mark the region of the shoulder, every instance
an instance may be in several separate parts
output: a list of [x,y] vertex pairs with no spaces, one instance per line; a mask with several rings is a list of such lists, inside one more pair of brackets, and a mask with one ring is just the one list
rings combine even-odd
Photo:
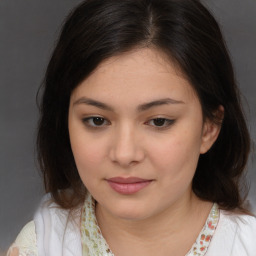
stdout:
[[31,221],[25,225],[17,237],[15,243],[18,244],[23,245],[27,245],[32,243],[35,244],[36,242],[35,224],[34,221]]
[[47,234],[47,236],[54,234],[62,235],[66,230],[68,225],[69,226],[79,226],[80,221],[79,216],[80,218],[80,212],[75,210],[71,211],[70,209],[64,209],[62,208],[52,200],[49,194],[46,194],[43,198],[39,207],[35,214],[34,218],[36,229],[36,233],[38,236],[42,234]]
[[254,235],[255,238],[256,236],[256,217],[244,214],[239,214],[221,210],[220,219],[220,225],[221,225],[226,229],[230,229],[230,231],[234,231],[236,230],[238,236],[242,238],[245,234],[247,237],[247,241],[249,235]]
[[34,221],[32,221],[27,224],[24,227],[20,232],[12,246],[10,248],[7,254],[8,255],[12,256],[13,255],[30,255],[37,256],[37,245],[36,238],[35,225]]
[[254,255],[256,250],[256,245],[255,241],[256,233],[256,218],[252,216],[239,214],[222,210],[220,210],[220,217],[218,225],[209,248],[209,255],[216,255],[249,256]]
[[51,196],[48,194],[43,197],[43,199],[34,217],[34,221],[29,222],[22,230],[9,250],[7,256],[14,256],[20,255],[25,256],[35,256],[42,255],[51,256],[74,255],[78,256],[82,255],[80,231],[80,224],[81,208],[74,210],[74,211],[62,209],[55,203],[51,200]]
[[43,255],[51,256],[52,255],[56,256],[63,255],[67,252],[69,256],[71,251],[75,256],[81,255],[80,221],[81,208],[75,210],[63,209],[59,207],[56,203],[51,200],[51,197],[47,194],[43,199],[38,210],[37,211],[34,218],[35,224],[38,249],[39,253],[43,251]]
[[230,226],[234,226],[235,228],[235,232],[233,251],[244,250],[247,254],[245,255],[254,255],[256,251],[256,245],[255,241],[256,235],[256,218],[252,216],[246,215],[231,215],[225,218],[227,218],[227,224],[231,222]]

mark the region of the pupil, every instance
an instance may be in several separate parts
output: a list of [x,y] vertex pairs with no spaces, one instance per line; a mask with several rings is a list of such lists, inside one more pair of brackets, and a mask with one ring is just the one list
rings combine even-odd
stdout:
[[165,119],[161,118],[158,118],[154,120],[154,124],[157,126],[163,126],[165,122]]
[[94,119],[93,117],[93,123],[96,125],[102,125],[104,123],[104,119],[99,117],[95,117]]

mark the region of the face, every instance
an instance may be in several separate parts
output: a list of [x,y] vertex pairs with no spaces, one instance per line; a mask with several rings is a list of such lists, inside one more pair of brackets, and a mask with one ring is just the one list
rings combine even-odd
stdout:
[[217,135],[214,125],[207,121],[203,123],[202,109],[198,99],[192,87],[177,68],[166,60],[165,56],[157,51],[150,49],[142,49],[111,58],[104,62],[85,80],[73,91],[70,101],[69,116],[69,129],[71,145],[78,171],[85,186],[96,200],[101,210],[117,218],[133,220],[139,220],[153,217],[188,201],[192,194],[191,184],[200,154],[206,152],[213,143]]

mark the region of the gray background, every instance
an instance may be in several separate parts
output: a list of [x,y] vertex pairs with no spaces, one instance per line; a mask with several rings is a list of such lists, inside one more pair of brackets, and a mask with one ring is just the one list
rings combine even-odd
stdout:
[[[0,0],[0,248],[5,249],[13,240],[23,225],[31,219],[43,193],[43,186],[35,159],[35,132],[38,115],[35,98],[37,90],[42,80],[47,63],[63,19],[74,6],[81,1],[78,0]],[[214,13],[221,26],[234,63],[238,81],[242,92],[247,100],[246,109],[252,138],[255,142],[256,135],[256,51],[256,0],[202,0]],[[251,183],[250,197],[256,209],[256,165],[251,156],[248,176]]]

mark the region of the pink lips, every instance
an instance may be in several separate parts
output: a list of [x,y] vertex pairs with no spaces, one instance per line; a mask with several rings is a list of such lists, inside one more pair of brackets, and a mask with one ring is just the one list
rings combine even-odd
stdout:
[[113,178],[107,179],[107,181],[111,188],[117,192],[121,194],[133,194],[139,191],[148,185],[152,182],[152,180],[148,180],[135,177],[124,178],[122,177],[115,177]]

